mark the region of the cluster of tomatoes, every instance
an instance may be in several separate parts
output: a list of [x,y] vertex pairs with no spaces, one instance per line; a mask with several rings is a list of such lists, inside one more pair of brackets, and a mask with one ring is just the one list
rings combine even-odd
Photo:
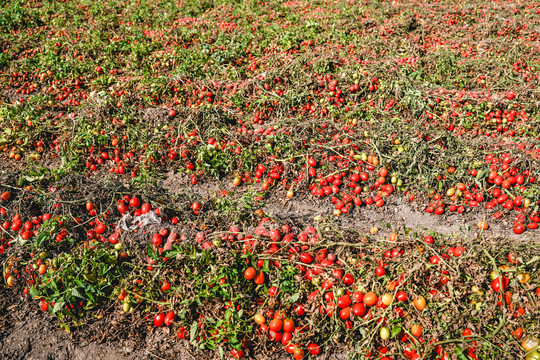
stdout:
[[[498,220],[511,213],[517,214],[512,228],[516,234],[521,234],[527,229],[533,230],[538,228],[540,221],[540,217],[537,212],[531,211],[533,203],[530,198],[522,195],[528,191],[527,186],[538,184],[537,176],[532,175],[528,169],[520,170],[519,165],[511,165],[517,160],[508,153],[502,153],[500,157],[490,154],[486,156],[485,161],[488,167],[481,172],[473,168],[468,173],[472,179],[468,184],[460,182],[446,189],[446,199],[442,194],[432,191],[430,195],[433,201],[426,207],[426,212],[442,215],[447,207],[452,212],[464,213],[466,207],[475,208],[485,203],[486,210],[496,210],[492,216]],[[447,167],[448,174],[454,174],[455,167]],[[446,175],[437,177],[437,180],[446,180]],[[486,227],[486,223],[482,222],[482,227]],[[481,182],[485,182],[484,186]]]

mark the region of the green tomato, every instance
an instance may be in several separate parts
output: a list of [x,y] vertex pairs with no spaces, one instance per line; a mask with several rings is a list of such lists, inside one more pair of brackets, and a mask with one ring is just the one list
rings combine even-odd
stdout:
[[380,330],[380,336],[382,340],[388,340],[390,337],[390,330],[386,327],[382,327]]

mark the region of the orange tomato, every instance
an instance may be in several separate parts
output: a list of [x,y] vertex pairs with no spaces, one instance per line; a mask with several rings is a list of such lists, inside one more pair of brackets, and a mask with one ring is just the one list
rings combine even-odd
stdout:
[[426,305],[426,301],[424,297],[423,296],[419,296],[417,299],[413,300],[413,304],[417,310],[422,311],[425,309]]
[[376,294],[372,292],[366,292],[368,293],[364,294],[363,301],[366,306],[372,306],[376,304],[378,299],[378,298]]
[[411,334],[416,337],[420,337],[422,334],[423,330],[421,326],[416,324],[411,327]]

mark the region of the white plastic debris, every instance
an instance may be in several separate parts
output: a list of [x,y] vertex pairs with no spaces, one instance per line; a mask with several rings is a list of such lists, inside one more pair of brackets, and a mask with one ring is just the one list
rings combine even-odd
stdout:
[[160,224],[162,220],[152,211],[135,217],[127,213],[123,216],[119,223],[120,229],[127,231],[133,231],[148,225],[156,224]]

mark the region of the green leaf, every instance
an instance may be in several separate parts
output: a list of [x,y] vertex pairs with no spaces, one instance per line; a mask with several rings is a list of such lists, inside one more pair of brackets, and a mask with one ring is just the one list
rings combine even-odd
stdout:
[[191,326],[190,329],[190,341],[193,345],[198,333],[198,323],[195,321],[194,321]]
[[229,345],[235,349],[239,351],[241,350],[241,344],[236,335],[234,335],[230,338],[229,339]]
[[394,338],[402,331],[402,327],[401,326],[397,326],[393,328],[391,333],[391,337]]
[[56,302],[54,307],[52,311],[53,315],[54,314],[60,310],[65,304],[64,302],[60,301],[58,302]]
[[153,260],[159,260],[159,257],[156,252],[155,252],[151,243],[149,243],[147,247],[147,251],[148,257]]
[[35,298],[39,296],[39,292],[37,288],[35,287],[31,287],[29,291],[30,296],[33,298]]
[[299,300],[300,296],[299,292],[294,294],[287,300],[287,303],[291,304],[294,303]]
[[463,360],[468,360],[468,357],[464,354],[464,350],[457,346],[455,348],[455,354],[457,355],[458,359]]
[[74,288],[71,290],[71,294],[75,297],[83,298],[84,300],[84,296],[80,293],[78,289]]
[[70,328],[67,324],[63,323],[60,323],[59,325],[60,329],[64,330],[66,333],[70,333]]

